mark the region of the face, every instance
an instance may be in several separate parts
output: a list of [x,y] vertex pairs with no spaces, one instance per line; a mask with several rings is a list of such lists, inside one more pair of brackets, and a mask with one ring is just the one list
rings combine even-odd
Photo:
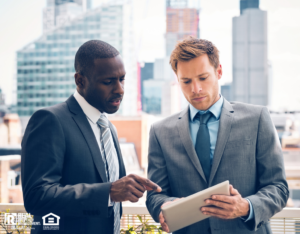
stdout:
[[207,54],[205,54],[200,56],[189,61],[179,61],[177,65],[177,77],[183,93],[188,102],[192,105],[199,110],[206,110],[210,108],[213,104],[219,100],[219,90],[218,81],[222,76],[222,68],[221,64],[216,70],[210,63]]
[[89,77],[84,76],[78,73],[75,74],[75,81],[77,85],[77,89],[79,93],[83,96],[88,103],[102,112],[109,113],[109,114],[114,113],[118,110],[122,100],[124,93],[124,89],[125,71],[123,63],[120,55],[113,58],[103,59],[98,59],[94,60],[94,68],[90,73]]

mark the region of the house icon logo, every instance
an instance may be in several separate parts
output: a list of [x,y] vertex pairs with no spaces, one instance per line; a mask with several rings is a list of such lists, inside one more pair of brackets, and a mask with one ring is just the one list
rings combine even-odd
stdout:
[[54,225],[52,226],[56,225],[60,225],[59,224],[60,217],[59,216],[52,213],[50,213],[42,217],[43,221],[43,225],[51,226]]

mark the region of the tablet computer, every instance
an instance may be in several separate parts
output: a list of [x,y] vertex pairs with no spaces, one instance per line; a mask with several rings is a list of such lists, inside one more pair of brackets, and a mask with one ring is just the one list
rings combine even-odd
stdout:
[[228,180],[209,188],[174,202],[166,205],[161,208],[162,212],[170,231],[171,232],[175,231],[195,223],[207,218],[211,216],[205,215],[201,212],[200,208],[204,206],[210,206],[205,203],[205,200],[209,198],[213,195],[230,195],[229,186],[229,182]]

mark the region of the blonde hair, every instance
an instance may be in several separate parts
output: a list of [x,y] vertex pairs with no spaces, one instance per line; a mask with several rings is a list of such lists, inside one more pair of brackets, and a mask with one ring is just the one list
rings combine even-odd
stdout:
[[177,73],[177,67],[178,61],[188,61],[192,59],[200,56],[204,54],[207,54],[211,65],[216,69],[218,68],[219,64],[219,51],[212,42],[209,41],[204,39],[199,39],[192,37],[190,37],[186,39],[177,43],[174,50],[172,52],[170,58],[170,63],[174,72]]

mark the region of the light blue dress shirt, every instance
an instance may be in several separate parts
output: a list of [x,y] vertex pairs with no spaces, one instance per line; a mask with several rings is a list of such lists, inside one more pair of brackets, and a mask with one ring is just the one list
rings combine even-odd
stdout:
[[[196,118],[195,117],[197,113],[204,114],[209,110],[212,114],[211,118],[208,120],[207,124],[209,132],[210,138],[210,162],[212,166],[213,158],[217,141],[218,132],[219,128],[219,122],[222,110],[224,99],[220,94],[220,99],[206,111],[202,111],[197,109],[190,104],[189,106],[190,112],[190,124],[189,122],[190,132],[194,148],[196,143],[197,133],[199,129],[200,123],[200,119]],[[246,222],[252,219],[253,219],[253,208],[251,203],[250,200],[246,199],[249,203],[250,208],[250,212],[248,217],[246,220],[242,218]]]

